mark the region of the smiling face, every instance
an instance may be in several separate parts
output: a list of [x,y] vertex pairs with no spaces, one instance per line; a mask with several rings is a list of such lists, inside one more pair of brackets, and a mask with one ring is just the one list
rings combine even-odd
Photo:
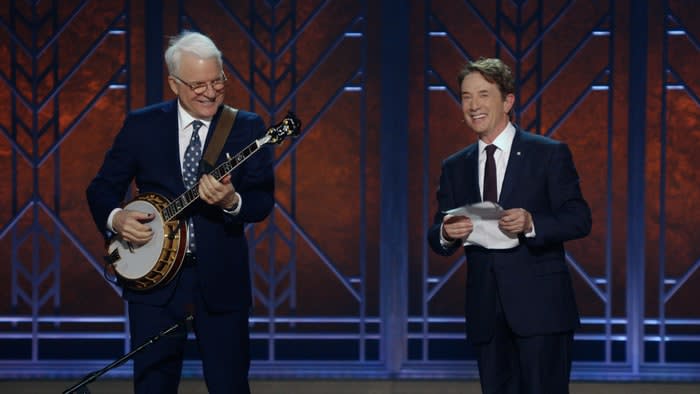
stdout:
[[465,76],[461,84],[461,99],[462,109],[467,125],[475,131],[481,140],[487,143],[492,143],[505,128],[509,120],[508,114],[513,105],[514,99],[514,94],[508,94],[503,96],[497,84],[486,80],[483,75],[479,72],[474,71]]
[[216,91],[210,82],[222,78],[223,73],[220,65],[217,59],[213,57],[212,58],[202,59],[191,53],[184,52],[181,57],[177,77],[186,82],[192,85],[198,82],[203,82],[207,83],[207,88],[205,92],[201,94],[197,94],[188,86],[184,83],[180,82],[172,76],[168,76],[168,82],[171,89],[178,97],[181,104],[186,111],[192,116],[197,119],[209,120],[216,114],[218,107],[224,102],[224,90]]

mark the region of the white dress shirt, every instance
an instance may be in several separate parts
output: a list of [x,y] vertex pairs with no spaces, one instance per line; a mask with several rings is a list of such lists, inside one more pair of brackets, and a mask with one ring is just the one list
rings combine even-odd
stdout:
[[[492,143],[498,148],[494,152],[494,158],[496,166],[497,184],[497,195],[499,199],[511,149],[515,133],[515,127],[509,122],[506,127]],[[478,157],[479,186],[483,201],[483,188],[486,157],[487,159],[486,148],[487,144],[479,139],[478,144],[479,159]]]

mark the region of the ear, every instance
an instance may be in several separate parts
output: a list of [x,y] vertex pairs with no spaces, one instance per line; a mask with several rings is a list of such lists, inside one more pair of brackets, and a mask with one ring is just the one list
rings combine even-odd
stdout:
[[510,113],[514,103],[514,94],[511,93],[506,95],[504,101],[504,110],[506,114]]
[[171,76],[168,76],[168,82],[169,86],[173,93],[177,96],[179,95],[179,85],[175,79]]

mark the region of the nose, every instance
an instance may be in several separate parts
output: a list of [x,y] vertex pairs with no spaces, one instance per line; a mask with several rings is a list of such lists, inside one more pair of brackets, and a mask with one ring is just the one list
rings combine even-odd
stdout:
[[206,89],[202,94],[208,98],[212,98],[216,96],[218,93],[214,86],[212,82],[207,82],[206,87]]

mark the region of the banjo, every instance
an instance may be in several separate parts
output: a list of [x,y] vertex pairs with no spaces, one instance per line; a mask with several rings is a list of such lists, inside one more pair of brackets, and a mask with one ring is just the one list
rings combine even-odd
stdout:
[[[147,244],[135,246],[116,235],[108,242],[106,261],[111,265],[125,287],[134,290],[145,291],[166,283],[173,279],[180,269],[186,253],[188,240],[188,230],[187,221],[179,216],[185,209],[199,198],[198,183],[171,201],[156,193],[146,193],[139,195],[122,208],[153,214],[154,218],[151,222],[153,237]],[[216,179],[220,180],[236,168],[266,144],[279,144],[288,136],[298,136],[301,123],[291,111],[281,122],[269,128],[264,136],[254,141],[235,156],[226,155],[228,159],[209,173]]]

